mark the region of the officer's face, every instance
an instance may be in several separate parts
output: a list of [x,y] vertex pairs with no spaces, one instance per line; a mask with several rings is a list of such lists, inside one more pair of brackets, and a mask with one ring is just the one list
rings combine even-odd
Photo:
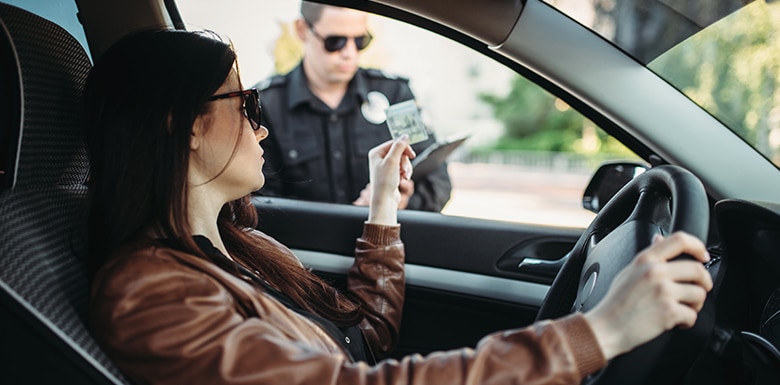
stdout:
[[[331,7],[326,7],[323,11],[321,18],[311,28],[301,19],[297,24],[298,33],[304,43],[305,70],[309,78],[318,82],[330,84],[345,84],[349,82],[357,71],[358,65],[359,51],[354,38],[366,36],[368,32],[366,13],[355,10]],[[330,51],[326,48],[324,40],[329,37],[347,37],[346,43],[342,48],[335,51]]]

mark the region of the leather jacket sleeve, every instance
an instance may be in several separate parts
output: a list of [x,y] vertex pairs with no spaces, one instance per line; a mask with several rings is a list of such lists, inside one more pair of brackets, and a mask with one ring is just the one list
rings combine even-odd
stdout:
[[403,245],[400,239],[400,226],[382,226],[365,224],[363,236],[356,241],[355,261],[348,273],[347,281],[349,290],[359,299],[363,306],[365,318],[360,326],[371,351],[376,358],[382,358],[394,348],[398,340],[405,290]]
[[[400,360],[385,360],[371,366],[361,362],[351,362],[331,339],[304,317],[298,317],[279,303],[252,289],[250,285],[226,272],[212,269],[209,262],[164,248],[149,248],[139,251],[132,251],[102,269],[93,284],[90,319],[93,335],[113,360],[134,382],[154,384],[331,384],[347,385],[454,384],[522,383],[527,384],[576,383],[606,363],[585,317],[576,314],[557,321],[542,321],[525,328],[494,333],[481,340],[476,347],[434,353],[427,356],[412,355]],[[402,288],[392,294],[372,295],[372,291],[388,290],[381,282],[397,287],[403,253],[401,243],[383,235],[365,234],[358,243],[358,261],[350,274],[350,289],[359,296],[373,302],[367,321],[377,335],[368,337],[373,343],[384,338],[396,339]],[[361,278],[360,269],[378,278],[375,284]]]

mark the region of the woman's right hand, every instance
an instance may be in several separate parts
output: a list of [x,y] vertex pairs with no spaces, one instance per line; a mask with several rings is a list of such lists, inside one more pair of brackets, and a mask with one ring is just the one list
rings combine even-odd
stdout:
[[411,161],[416,155],[409,143],[408,135],[403,135],[400,139],[384,142],[370,150],[368,155],[370,180],[369,186],[370,190],[370,206],[368,222],[385,225],[397,225],[397,211],[401,197],[399,186],[401,179],[410,180],[412,172]]
[[[684,327],[691,327],[695,324],[698,313],[702,308],[707,294],[713,286],[712,279],[702,264],[709,261],[709,255],[704,244],[698,238],[683,232],[677,232],[664,239],[659,235],[654,244],[640,252],[632,262],[617,275],[605,297],[592,310],[585,314],[606,358],[610,359],[654,338],[663,332],[677,326]],[[683,253],[692,256],[695,260],[685,259],[670,261]]]

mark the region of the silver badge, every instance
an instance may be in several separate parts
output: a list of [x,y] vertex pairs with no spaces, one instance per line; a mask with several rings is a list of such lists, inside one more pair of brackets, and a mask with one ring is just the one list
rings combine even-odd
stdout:
[[386,119],[386,109],[390,106],[388,98],[382,93],[378,91],[372,91],[367,94],[367,97],[361,107],[362,114],[367,121],[374,124],[382,124]]

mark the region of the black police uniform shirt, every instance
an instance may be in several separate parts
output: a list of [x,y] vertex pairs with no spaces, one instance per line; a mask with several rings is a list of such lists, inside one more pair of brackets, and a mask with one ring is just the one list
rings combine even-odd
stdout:
[[[347,91],[337,108],[332,109],[313,94],[308,87],[303,68],[301,64],[286,75],[275,76],[257,84],[262,107],[262,124],[269,129],[270,134],[262,143],[265,153],[264,175],[267,181],[258,194],[326,202],[352,203],[369,181],[368,150],[392,138],[384,119],[384,110],[390,105],[415,98],[408,85],[408,79],[390,76],[379,70],[360,68],[349,84]],[[451,186],[445,163],[437,170],[415,182],[414,193],[410,198],[407,209],[440,211],[450,198]],[[437,140],[430,131],[428,140],[412,145],[418,154]]]

